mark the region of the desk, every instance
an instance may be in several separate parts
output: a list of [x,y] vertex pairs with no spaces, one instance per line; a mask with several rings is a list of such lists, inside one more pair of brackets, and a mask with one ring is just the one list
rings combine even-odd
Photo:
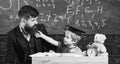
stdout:
[[42,55],[38,53],[36,54],[31,55],[32,59],[32,64],[108,64],[108,56],[98,57],[100,56],[96,57],[92,57],[82,56],[72,56],[68,55],[58,56],[55,55],[51,56],[53,55],[49,56],[40,56]]

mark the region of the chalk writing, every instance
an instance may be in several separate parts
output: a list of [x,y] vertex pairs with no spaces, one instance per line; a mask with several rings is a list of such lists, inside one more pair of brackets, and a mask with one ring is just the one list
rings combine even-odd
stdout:
[[[0,9],[2,9],[2,10],[8,10],[11,9],[13,5],[13,0],[9,0],[9,1],[7,1],[7,2],[11,2],[9,3],[10,4],[9,7],[4,7],[0,5]],[[20,9],[20,2],[21,0],[17,0],[17,5],[19,6],[17,8],[18,10]],[[26,0],[23,0],[23,1],[26,5],[29,5]],[[6,2],[6,1],[5,2]]]
[[[49,22],[49,21],[58,22],[60,20],[64,20],[64,17],[62,16],[58,16],[58,15],[54,13],[55,14],[48,13],[44,14],[46,13],[40,13],[40,19],[41,17],[40,21]],[[59,18],[59,19],[58,20],[58,18]],[[50,19],[51,19],[51,20],[50,21]]]
[[78,9],[82,6],[78,5],[77,6],[75,15],[78,15],[78,12],[82,10]]
[[14,19],[13,15],[11,15],[10,14],[9,19]]
[[[75,14],[74,10],[75,12],[76,5],[77,5],[75,0],[71,0],[71,3],[70,2],[70,0],[68,1],[69,0],[65,0],[70,4],[67,6],[66,14],[65,15],[66,20],[67,18],[67,23],[71,22],[70,21],[70,18]],[[76,0],[78,1],[80,0]],[[77,11],[78,11],[78,10],[77,9]],[[77,12],[76,13],[77,15]]]
[[20,0],[17,0],[18,5],[17,10],[21,9],[20,8]]
[[100,11],[101,15],[103,11],[103,6],[99,6],[97,9],[98,14]]
[[45,17],[43,13],[40,13],[41,19],[41,21],[46,21],[46,19],[44,19]]
[[102,19],[102,27],[106,25],[105,24],[106,19]]
[[47,18],[48,16],[47,21],[49,21],[51,17],[51,13],[49,13],[48,15],[47,13]]
[[[67,8],[65,16],[66,18],[69,22],[67,23],[69,23],[74,20],[69,20],[74,16],[75,17],[74,22],[75,20],[75,25],[79,26],[83,26],[87,28],[87,27],[91,27],[93,29],[91,30],[96,29],[100,29],[100,27],[104,27],[105,25],[105,21],[104,23],[105,19],[101,18],[97,17],[99,18],[95,17],[96,15],[99,16],[97,15],[101,16],[103,12],[103,6],[102,6],[100,1],[98,0],[66,0],[67,4],[68,2],[69,4],[67,7]],[[98,19],[100,20],[95,20],[95,18]]]
[[59,19],[63,21],[65,20],[65,19],[64,15],[61,15],[57,17],[59,18]]
[[55,14],[52,14],[55,16],[53,21],[56,22],[60,21],[57,19],[59,17]]
[[[8,9],[11,9],[12,6],[12,0],[7,1],[7,2],[11,2],[9,3],[9,7],[3,7],[3,6],[0,6],[0,9],[2,9],[2,10],[8,10]],[[6,2],[6,1],[5,2]]]
[[[69,24],[69,23],[74,21],[75,23],[75,25],[79,26],[83,26],[87,28],[87,27],[91,27],[92,30],[95,29],[95,26],[98,30],[100,27],[104,27],[106,25],[105,22],[106,20],[101,18],[97,18],[100,20],[95,20],[96,17],[94,16],[98,15],[102,15],[103,11],[103,6],[102,6],[100,1],[98,0],[85,0],[87,1],[83,0],[65,0],[68,4],[66,8],[67,8],[66,11],[66,13],[64,15],[60,16],[58,16],[58,15],[54,13],[52,14],[47,14],[47,15],[43,13],[41,13],[41,21],[46,21],[50,22],[48,21],[53,21],[52,25],[54,25],[54,22],[59,22],[60,20],[64,21],[66,19],[67,24]],[[44,3],[43,7],[44,7],[46,6],[44,2],[48,2],[48,0],[35,0],[43,3]],[[52,5],[47,3],[48,6],[50,6]],[[73,18],[74,15],[75,19],[70,19]],[[56,1],[52,0],[50,0],[54,2]],[[91,4],[93,7],[90,6]],[[86,4],[89,4],[89,6],[88,5]],[[92,5],[97,5],[95,6]],[[49,19],[51,18],[52,20]]]
[[75,25],[80,26],[80,21],[77,19],[75,23]]
[[81,6],[83,6],[84,2],[84,0],[80,0],[82,1],[80,5]]
[[29,5],[27,1],[25,0],[23,0],[26,5]]
[[38,8],[41,7],[50,7],[55,8],[55,1],[53,0],[36,0],[37,5],[36,3],[36,5]]

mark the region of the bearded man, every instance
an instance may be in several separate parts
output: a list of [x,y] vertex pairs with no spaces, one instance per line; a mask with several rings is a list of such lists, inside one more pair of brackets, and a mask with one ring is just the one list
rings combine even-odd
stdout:
[[39,52],[43,52],[47,51],[45,50],[47,46],[46,42],[45,44],[46,41],[44,39],[40,38],[39,39],[35,37],[35,34],[37,31],[38,30],[44,33],[45,34],[47,34],[47,32],[45,28],[44,24],[38,24],[37,20],[39,15],[39,12],[33,7],[28,5],[24,5],[26,6],[21,7],[19,11],[18,12],[19,21],[19,25],[14,28],[15,29],[10,30],[7,34],[7,47],[6,60],[6,64],[31,64],[31,57],[30,59],[29,55]]

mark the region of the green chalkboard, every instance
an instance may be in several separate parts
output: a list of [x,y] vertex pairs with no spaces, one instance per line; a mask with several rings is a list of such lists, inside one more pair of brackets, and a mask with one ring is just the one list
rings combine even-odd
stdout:
[[47,29],[48,33],[53,34],[61,34],[65,31],[64,30],[65,25],[70,25],[76,28],[84,31],[88,34],[100,33],[109,34],[120,34],[120,0],[0,0],[0,34],[5,34],[10,30],[16,26],[17,26],[19,22],[15,21],[18,19],[17,14],[18,10],[24,5],[30,5],[34,7],[39,11],[40,15],[38,21],[40,23],[44,23]]

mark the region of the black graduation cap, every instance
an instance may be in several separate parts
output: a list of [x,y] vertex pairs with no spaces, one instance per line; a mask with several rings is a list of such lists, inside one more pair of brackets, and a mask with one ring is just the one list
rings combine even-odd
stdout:
[[69,25],[66,25],[65,28],[65,30],[68,30],[76,34],[77,35],[81,35],[87,33],[83,31],[73,27]]

